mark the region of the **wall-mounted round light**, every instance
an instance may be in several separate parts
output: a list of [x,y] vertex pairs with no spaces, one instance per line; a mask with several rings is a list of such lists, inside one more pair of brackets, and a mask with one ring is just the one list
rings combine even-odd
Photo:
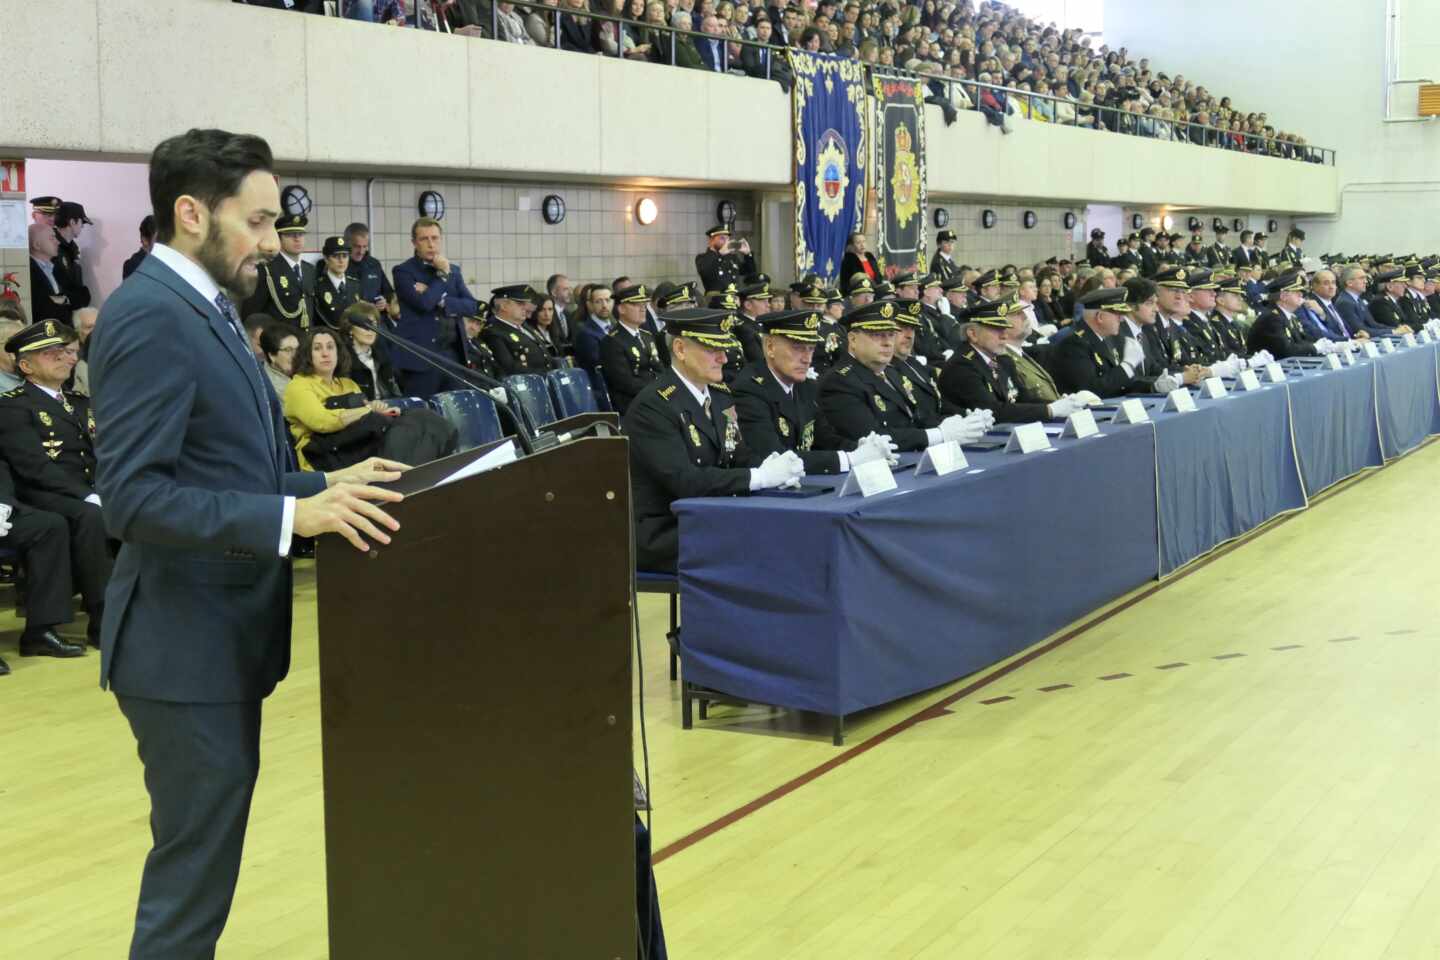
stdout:
[[1245,219],[1237,217],[1232,220],[1232,227],[1234,231],[1241,231],[1245,229]]
[[658,215],[658,206],[652,198],[644,197],[637,202],[634,209],[637,221],[642,225],[650,225],[655,221]]
[[552,194],[544,197],[542,204],[542,216],[545,223],[549,225],[557,225],[565,220],[566,212],[566,206],[562,197],[557,194]]
[[1217,216],[1212,219],[1212,230],[1217,232],[1225,226],[1223,218]]
[[306,188],[297,184],[284,187],[281,193],[281,205],[284,213],[288,215],[308,215],[312,208],[312,201]]
[[938,229],[947,227],[950,221],[950,215],[946,208],[938,207],[933,210],[933,218],[934,226]]
[[418,209],[421,216],[437,220],[442,220],[445,214],[445,202],[443,197],[438,191],[428,190],[421,193],[418,202]]
[[718,222],[724,224],[733,228],[737,215],[737,209],[735,204],[729,200],[723,200],[717,205],[716,214]]
[[1142,215],[1138,213],[1133,214],[1131,219],[1132,229],[1137,231],[1143,228],[1144,224],[1144,219]]
[[1025,210],[1022,216],[1022,224],[1025,229],[1033,229],[1038,221],[1037,214],[1031,210]]
[[981,220],[981,224],[984,229],[992,229],[996,224],[997,220],[997,216],[994,210],[989,208],[982,210]]
[[1163,217],[1161,222],[1164,230],[1168,232],[1173,230],[1174,220],[1172,216],[1167,214]]
[[1066,211],[1062,218],[1062,222],[1065,229],[1069,230],[1073,230],[1077,222],[1077,215],[1072,211]]
[[1187,224],[1190,232],[1194,233],[1203,229],[1203,223],[1199,217],[1191,215],[1188,219]]
[[1267,232],[1271,234],[1277,233],[1279,228],[1279,222],[1275,219],[1272,218],[1267,221]]

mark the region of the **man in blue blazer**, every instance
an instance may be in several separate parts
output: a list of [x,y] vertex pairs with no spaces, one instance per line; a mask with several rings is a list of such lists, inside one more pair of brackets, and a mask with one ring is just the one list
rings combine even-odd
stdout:
[[613,291],[604,283],[588,286],[583,320],[576,328],[574,348],[574,361],[576,366],[591,372],[601,365],[600,344],[608,335],[615,323],[613,316]]
[[[400,303],[400,315],[396,331],[406,339],[425,349],[435,351],[438,337],[447,317],[467,317],[475,315],[480,307],[466,286],[459,266],[451,263],[443,254],[443,233],[439,221],[423,216],[412,225],[411,234],[415,255],[393,269],[394,288]],[[392,350],[392,360],[404,395],[427,398],[444,389],[447,376],[402,348]]]
[[1364,298],[1369,279],[1363,268],[1353,266],[1342,269],[1340,276],[1341,290],[1334,300],[1334,305],[1349,329],[1357,334],[1363,333],[1368,337],[1392,335],[1392,331],[1376,321],[1371,313],[1370,307]]
[[234,306],[255,290],[258,264],[279,250],[275,224],[280,208],[270,149],[263,139],[216,130],[194,130],[159,144],[151,157],[150,188],[158,235],[150,255],[106,303],[90,343],[89,361],[97,428],[97,488],[107,529],[122,544],[109,586],[101,642],[101,686],[112,690],[135,735],[151,802],[152,849],[145,863],[130,960],[211,958],[230,909],[259,761],[261,702],[288,670],[291,620],[291,538],[337,531],[362,550],[399,527],[374,501],[398,501],[400,495],[364,484],[397,477],[401,465],[375,459],[334,475],[294,472],[278,400],[249,347]]

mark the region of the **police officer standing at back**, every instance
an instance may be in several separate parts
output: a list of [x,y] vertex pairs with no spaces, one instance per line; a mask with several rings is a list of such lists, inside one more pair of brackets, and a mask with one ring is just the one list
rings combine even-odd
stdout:
[[1093,267],[1107,267],[1111,265],[1110,256],[1104,243],[1105,231],[1097,227],[1090,230],[1090,239],[1086,248],[1086,259]]
[[316,281],[315,267],[301,259],[308,222],[304,214],[282,215],[275,223],[281,248],[274,258],[259,265],[258,281],[254,294],[245,302],[242,315],[261,313],[286,321],[303,330],[309,327],[314,314],[312,302]]
[[85,226],[93,223],[86,214],[83,206],[75,202],[66,201],[61,203],[55,216],[55,230],[59,243],[59,251],[54,261],[55,277],[63,293],[69,297],[71,308],[78,309],[90,306],[92,298],[91,292],[85,283],[78,239]]
[[932,258],[929,269],[930,275],[935,276],[943,283],[959,276],[960,272],[960,266],[953,258],[953,250],[957,236],[952,229],[941,229],[936,237],[937,251]]
[[19,498],[26,504],[64,517],[69,525],[71,565],[90,620],[88,635],[91,645],[98,647],[105,592],[112,565],[95,485],[94,418],[87,398],[62,390],[78,359],[78,337],[72,329],[55,321],[45,321],[28,326],[5,342],[4,349],[17,357],[17,370],[27,381],[0,396],[0,453],[13,470]]
[[623,427],[630,443],[637,565],[640,570],[674,572],[678,564],[678,521],[670,509],[675,500],[689,497],[737,495],[798,481],[804,474],[803,462],[793,451],[758,458],[746,447],[731,394],[721,383],[727,349],[739,347],[731,332],[735,320],[731,311],[687,307],[660,315],[671,341],[672,367],[638,394],[624,416]]
[[725,291],[732,284],[738,288],[744,278],[751,276],[756,272],[748,241],[732,242],[730,227],[721,223],[706,231],[708,242],[707,249],[694,259],[703,294],[707,299],[711,294]]

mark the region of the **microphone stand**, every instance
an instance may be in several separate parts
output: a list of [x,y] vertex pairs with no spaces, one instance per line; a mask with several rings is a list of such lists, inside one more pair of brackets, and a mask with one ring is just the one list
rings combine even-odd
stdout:
[[[461,380],[479,389],[487,391],[498,388],[508,394],[508,390],[503,383],[440,354],[418,345],[385,328],[383,323],[377,324],[353,317],[349,322],[364,329],[372,331],[388,344],[398,347],[438,371]],[[515,438],[526,456],[557,443],[552,432],[541,433],[532,423],[522,403],[518,414],[509,403],[491,397],[497,409],[504,412],[516,430]]]

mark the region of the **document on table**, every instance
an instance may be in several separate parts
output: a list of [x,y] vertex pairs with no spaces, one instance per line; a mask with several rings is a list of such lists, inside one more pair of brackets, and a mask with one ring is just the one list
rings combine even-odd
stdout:
[[465,479],[471,476],[512,463],[517,459],[514,441],[510,440],[469,463],[436,483],[435,487]]

